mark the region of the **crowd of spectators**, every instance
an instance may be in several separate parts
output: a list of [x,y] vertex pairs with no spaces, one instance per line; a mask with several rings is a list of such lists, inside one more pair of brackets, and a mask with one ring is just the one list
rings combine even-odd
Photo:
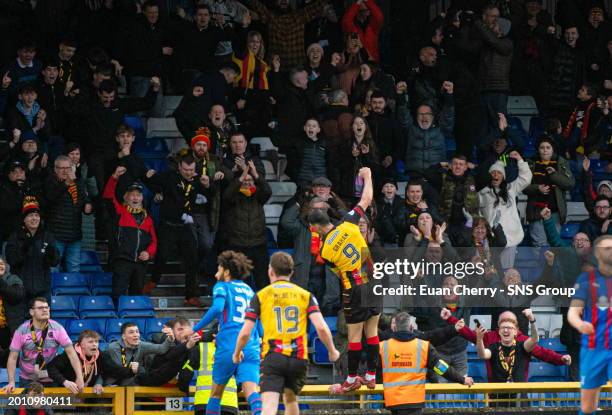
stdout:
[[[568,254],[547,255],[542,277],[549,279],[552,268],[562,276],[553,280],[557,286],[572,287],[579,272],[594,266],[589,247],[597,236],[610,235],[612,181],[593,177],[592,160],[608,162],[604,174],[612,175],[612,33],[603,1],[558,0],[554,20],[540,0],[452,1],[445,13],[432,18],[419,2],[374,0],[341,1],[235,0],[167,1],[116,0],[12,2],[0,3],[0,109],[6,140],[1,146],[0,213],[0,347],[9,351],[9,373],[19,353],[22,378],[27,381],[35,365],[48,364],[48,376],[38,379],[74,388],[90,385],[145,383],[149,375],[146,358],[162,359],[183,343],[182,359],[198,340],[180,318],[167,331],[167,340],[155,346],[141,340],[137,327],[123,325],[122,340],[112,345],[96,367],[98,333],[84,331],[73,348],[62,326],[49,320],[52,271],[79,272],[84,215],[94,215],[97,240],[109,240],[108,271],[113,272],[113,297],[154,293],[175,250],[185,270],[185,306],[200,307],[200,282],[212,283],[215,253],[228,249],[245,253],[255,264],[249,283],[258,290],[267,285],[268,237],[264,207],[273,195],[254,137],[270,137],[286,163],[283,174],[299,186],[295,195],[284,204],[277,236],[278,247],[292,249],[297,269],[293,281],[316,294],[326,315],[336,315],[340,307],[339,282],[319,254],[321,238],[305,220],[313,209],[323,209],[336,221],[361,197],[364,182],[357,174],[361,167],[370,167],[378,198],[360,228],[371,247],[407,247],[431,261],[464,260],[486,264],[487,284],[521,285],[525,279],[515,267],[517,246],[558,247]],[[184,140],[164,171],[151,170],[135,150],[136,131],[125,123],[125,116],[164,117],[164,95],[183,96],[172,116]],[[508,124],[508,96],[532,95],[545,131],[530,144]],[[493,326],[510,322],[526,333],[532,296],[515,301],[496,296]],[[558,234],[567,217],[567,193],[583,201],[589,213],[569,246]],[[435,306],[459,318],[469,318],[470,305],[448,297]],[[577,333],[565,321],[561,335],[575,366],[579,352]],[[466,342],[453,340],[442,352],[454,363],[465,355]],[[419,311],[430,307],[407,299],[403,305],[429,324],[444,324]],[[34,342],[24,341],[31,332],[31,339],[49,336],[57,345],[38,355]],[[479,353],[488,358],[500,352],[488,347],[478,332]],[[528,197],[525,218],[519,215],[517,197],[522,192]],[[440,285],[458,284],[453,276],[441,276]],[[537,337],[532,335],[523,348],[529,354]],[[398,181],[408,181],[404,195],[398,194]],[[153,217],[149,203],[159,204],[159,214]],[[454,143],[458,152],[449,157],[447,144]],[[501,317],[506,309],[515,312],[514,319]],[[51,360],[60,346],[65,352]]]

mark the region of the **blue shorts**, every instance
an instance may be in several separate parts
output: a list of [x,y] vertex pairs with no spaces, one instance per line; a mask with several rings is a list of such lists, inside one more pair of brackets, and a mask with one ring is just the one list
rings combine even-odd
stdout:
[[580,381],[582,389],[591,389],[598,388],[608,383],[608,381],[612,380],[612,350],[602,350],[582,348],[580,354]]
[[241,363],[237,365],[232,361],[233,350],[216,350],[214,359],[212,375],[213,382],[218,385],[225,385],[233,375],[238,385],[244,382],[253,382],[259,385],[260,367],[260,361],[259,350],[244,349],[244,357]]

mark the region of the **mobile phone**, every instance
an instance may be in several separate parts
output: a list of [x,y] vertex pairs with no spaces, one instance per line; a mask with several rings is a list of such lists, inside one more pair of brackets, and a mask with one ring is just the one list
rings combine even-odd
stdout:
[[358,38],[358,33],[354,32],[350,34],[350,36],[352,40],[357,40]]
[[478,319],[474,319],[474,321],[476,325],[477,328],[480,328],[481,327],[481,323],[480,322]]

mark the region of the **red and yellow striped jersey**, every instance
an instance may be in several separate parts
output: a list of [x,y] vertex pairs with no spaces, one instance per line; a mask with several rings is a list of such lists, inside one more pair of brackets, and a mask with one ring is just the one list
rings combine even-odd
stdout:
[[358,205],[345,215],[342,223],[332,229],[324,238],[321,250],[321,257],[325,260],[332,266],[333,270],[340,278],[344,289],[349,289],[354,286],[358,286],[368,282],[368,267],[370,255],[367,244],[358,227],[359,219],[365,215],[362,209]]
[[320,312],[316,298],[309,292],[289,281],[283,280],[278,280],[260,291],[254,296],[244,318],[254,321],[261,320],[264,332],[262,354],[262,358],[271,353],[280,353],[287,356],[302,359],[308,359],[308,350],[307,327],[308,317],[311,313]]

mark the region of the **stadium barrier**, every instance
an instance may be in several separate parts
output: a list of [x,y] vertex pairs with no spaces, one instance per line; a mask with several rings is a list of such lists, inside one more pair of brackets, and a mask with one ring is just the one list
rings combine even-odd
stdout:
[[[577,407],[579,403],[579,382],[533,382],[531,383],[478,383],[470,388],[457,384],[426,384],[427,402],[429,408],[459,408],[463,409],[488,407],[519,402],[519,406],[530,407],[543,410],[559,407]],[[335,396],[329,396],[328,385],[305,385],[300,396],[300,404],[314,410],[337,409],[383,409],[383,388],[380,384],[373,390],[363,388],[350,394]],[[174,388],[152,387],[128,387],[126,391],[126,404],[125,415],[183,415],[192,414],[194,410],[164,411],[168,404],[165,400],[161,402],[151,402],[151,398],[178,398],[182,401],[185,396],[182,392]],[[602,388],[601,407],[612,407],[612,383]],[[518,394],[518,396],[500,396],[496,394]],[[195,388],[191,387],[189,396],[193,396]],[[184,402],[185,408],[191,404]],[[246,404],[242,399],[241,404]],[[179,406],[183,408],[183,403]]]
[[[559,413],[579,406],[579,382],[533,382],[531,383],[478,383],[470,388],[457,384],[426,384],[427,408],[438,409],[445,412],[454,408],[456,414],[507,404],[533,410]],[[95,395],[92,388],[87,388],[71,402],[73,409],[78,409],[77,413],[81,414],[101,408],[112,409],[113,415],[182,415],[193,414],[193,394],[196,388],[190,387],[190,399],[177,388],[153,387],[105,387],[102,395]],[[350,394],[335,396],[329,396],[328,385],[308,385],[303,388],[300,398],[300,404],[308,409],[324,411],[334,409],[353,411],[358,410],[362,413],[383,413],[383,389],[381,384],[373,390],[363,388]],[[608,409],[612,407],[612,383],[602,388],[600,407]],[[68,396],[66,388],[45,388],[45,396]],[[0,388],[0,414],[7,401],[7,395]],[[16,389],[15,395],[21,393],[23,389]]]

